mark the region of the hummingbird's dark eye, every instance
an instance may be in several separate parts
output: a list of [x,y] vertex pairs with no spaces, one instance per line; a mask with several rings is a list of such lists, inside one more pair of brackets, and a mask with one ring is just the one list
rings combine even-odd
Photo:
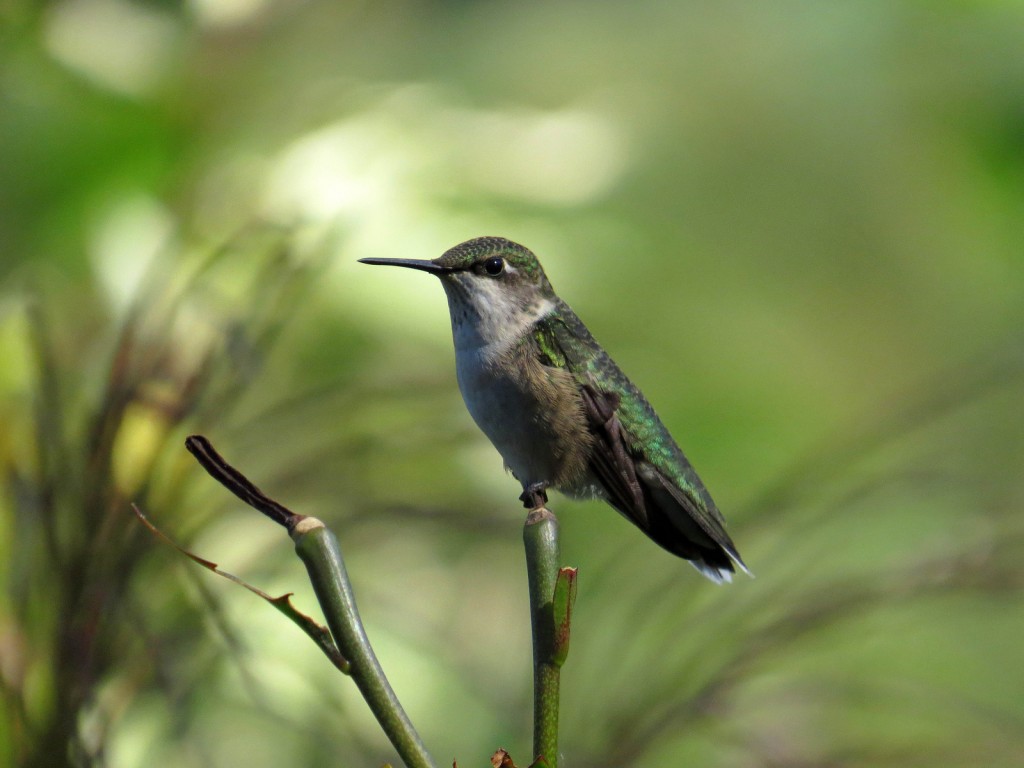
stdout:
[[501,274],[505,268],[505,261],[499,257],[493,257],[486,260],[483,264],[484,271],[490,276],[495,277]]

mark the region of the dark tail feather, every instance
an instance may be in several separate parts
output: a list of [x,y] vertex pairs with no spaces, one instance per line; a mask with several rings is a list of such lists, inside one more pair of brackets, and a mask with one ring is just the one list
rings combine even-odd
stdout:
[[651,539],[670,552],[689,561],[699,572],[716,583],[730,583],[737,566],[744,572],[751,575],[732,541],[720,523],[720,516],[708,510],[699,509],[693,499],[673,484],[651,465],[638,467],[638,475],[642,479],[648,522],[647,534]]

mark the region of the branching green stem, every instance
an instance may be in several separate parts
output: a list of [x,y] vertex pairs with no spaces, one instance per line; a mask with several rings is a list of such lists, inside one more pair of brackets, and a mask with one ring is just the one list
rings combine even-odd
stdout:
[[560,666],[556,641],[553,601],[559,570],[558,522],[551,510],[542,507],[529,512],[524,528],[524,537],[529,585],[533,641],[534,671],[534,757],[543,756],[550,768],[557,768]]
[[316,518],[306,517],[291,530],[297,553],[305,564],[318,599],[340,651],[351,664],[350,674],[382,728],[408,768],[434,768],[434,763],[388,682],[365,633],[358,611],[336,537]]
[[[434,763],[388,682],[365,633],[337,539],[318,519],[296,514],[263,493],[257,486],[220,456],[209,441],[201,435],[193,435],[186,439],[186,446],[209,474],[243,501],[286,528],[294,542],[297,553],[305,564],[317,597],[341,657],[331,657],[338,667],[351,676],[385,733],[408,768],[434,768]],[[220,573],[214,564],[203,562],[207,566]]]

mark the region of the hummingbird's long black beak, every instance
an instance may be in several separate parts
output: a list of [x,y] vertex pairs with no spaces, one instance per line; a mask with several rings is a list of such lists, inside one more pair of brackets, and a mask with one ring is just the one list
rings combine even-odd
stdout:
[[407,259],[385,258],[362,258],[358,262],[373,265],[379,265],[394,266],[410,268],[431,273],[437,275],[444,274],[454,271],[449,268],[441,266],[432,261],[427,260]]

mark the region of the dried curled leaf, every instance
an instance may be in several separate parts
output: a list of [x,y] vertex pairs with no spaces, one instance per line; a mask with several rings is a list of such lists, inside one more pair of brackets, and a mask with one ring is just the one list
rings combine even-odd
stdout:
[[329,629],[295,608],[290,601],[292,594],[288,593],[275,597],[249,584],[235,575],[221,569],[213,562],[196,555],[178,544],[154,525],[136,505],[132,503],[132,508],[137,518],[159,539],[179,552],[210,571],[239,585],[262,598],[294,622],[311,638],[337,669],[345,674],[349,674],[350,662],[342,656],[335,643]]

